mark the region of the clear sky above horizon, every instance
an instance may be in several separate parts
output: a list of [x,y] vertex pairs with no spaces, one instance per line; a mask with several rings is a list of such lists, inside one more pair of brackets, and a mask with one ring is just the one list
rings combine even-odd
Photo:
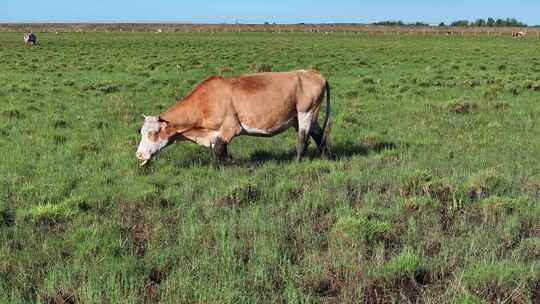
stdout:
[[179,0],[32,0],[0,0],[0,22],[74,21],[93,22],[196,22],[259,23],[268,22],[287,23],[310,22],[354,22],[365,23],[388,20],[402,20],[406,22],[422,21],[430,23],[449,22],[461,19],[473,20],[479,18],[515,18],[530,25],[540,25],[540,0],[413,0],[379,0],[375,1],[347,0],[280,0],[268,1],[246,0],[230,0],[226,1],[206,0],[183,1]]

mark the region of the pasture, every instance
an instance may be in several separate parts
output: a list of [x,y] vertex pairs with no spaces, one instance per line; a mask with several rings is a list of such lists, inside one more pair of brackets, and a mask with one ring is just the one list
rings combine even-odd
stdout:
[[[503,37],[455,37],[412,35],[223,33],[219,34],[174,33],[130,33],[38,34],[38,46],[25,47],[20,33],[0,33],[0,302],[13,303],[540,303],[540,40]],[[265,70],[282,70],[316,68],[331,82],[333,126],[330,141],[331,156],[326,160],[318,159],[312,142],[305,162],[294,162],[296,136],[292,130],[272,138],[237,137],[229,147],[236,164],[216,165],[211,150],[188,143],[178,143],[162,151],[148,168],[139,168],[135,156],[143,115],[159,114],[210,74],[232,75]]]

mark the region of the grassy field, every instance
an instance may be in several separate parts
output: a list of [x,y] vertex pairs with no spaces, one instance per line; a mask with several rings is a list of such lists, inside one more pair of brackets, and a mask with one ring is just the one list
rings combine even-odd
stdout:
[[[21,34],[0,33],[0,301],[4,303],[428,303],[540,303],[540,40],[478,37],[393,36],[281,34],[152,34],[136,33],[38,34],[38,47],[24,47]],[[135,156],[143,114],[159,114],[210,74],[231,75],[270,69],[277,71],[317,67],[333,86],[333,123],[330,160],[319,160],[312,143],[307,160],[299,164],[294,161],[296,136],[292,130],[271,139],[240,137],[229,148],[238,165],[216,165],[210,150],[181,142],[164,150],[146,170],[138,167]]]

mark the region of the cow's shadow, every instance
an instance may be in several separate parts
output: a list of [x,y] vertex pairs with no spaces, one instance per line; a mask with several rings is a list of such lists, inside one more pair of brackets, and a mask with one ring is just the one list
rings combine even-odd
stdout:
[[[290,149],[284,150],[259,149],[252,152],[247,156],[243,157],[235,157],[234,152],[232,154],[232,161],[223,163],[219,161],[213,156],[212,151],[195,150],[177,163],[177,166],[185,168],[196,166],[207,165],[219,167],[254,167],[268,162],[287,163],[295,162],[296,156],[296,151],[292,146]],[[347,159],[356,156],[365,156],[375,153],[377,154],[387,150],[392,150],[402,148],[406,148],[408,144],[393,142],[377,142],[372,144],[368,144],[348,142],[341,142],[330,145],[329,152],[324,159],[332,161]],[[311,144],[303,160],[313,160],[320,159],[321,157],[313,144]]]
[[[406,147],[406,144],[402,143],[386,142],[380,142],[372,144],[365,144],[347,142],[343,143],[332,144],[329,148],[330,152],[326,155],[326,159],[333,161],[352,157],[360,155],[361,156],[365,156],[372,153],[380,153],[386,150],[393,150],[399,147]],[[296,151],[293,149],[284,151],[258,150],[252,153],[249,159],[249,161],[257,163],[263,163],[268,161],[283,162],[287,162],[294,161],[296,157]],[[309,146],[311,147],[308,151],[305,156],[306,159],[316,159],[321,157],[313,146]]]

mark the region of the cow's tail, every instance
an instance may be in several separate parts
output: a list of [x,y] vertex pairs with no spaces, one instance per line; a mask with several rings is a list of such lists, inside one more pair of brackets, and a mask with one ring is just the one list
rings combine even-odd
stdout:
[[327,156],[328,152],[329,152],[328,145],[328,140],[332,122],[331,117],[330,94],[331,92],[330,85],[328,81],[326,81],[326,102],[327,100],[326,109],[326,115],[322,128],[322,135],[320,147],[320,150],[323,156]]

